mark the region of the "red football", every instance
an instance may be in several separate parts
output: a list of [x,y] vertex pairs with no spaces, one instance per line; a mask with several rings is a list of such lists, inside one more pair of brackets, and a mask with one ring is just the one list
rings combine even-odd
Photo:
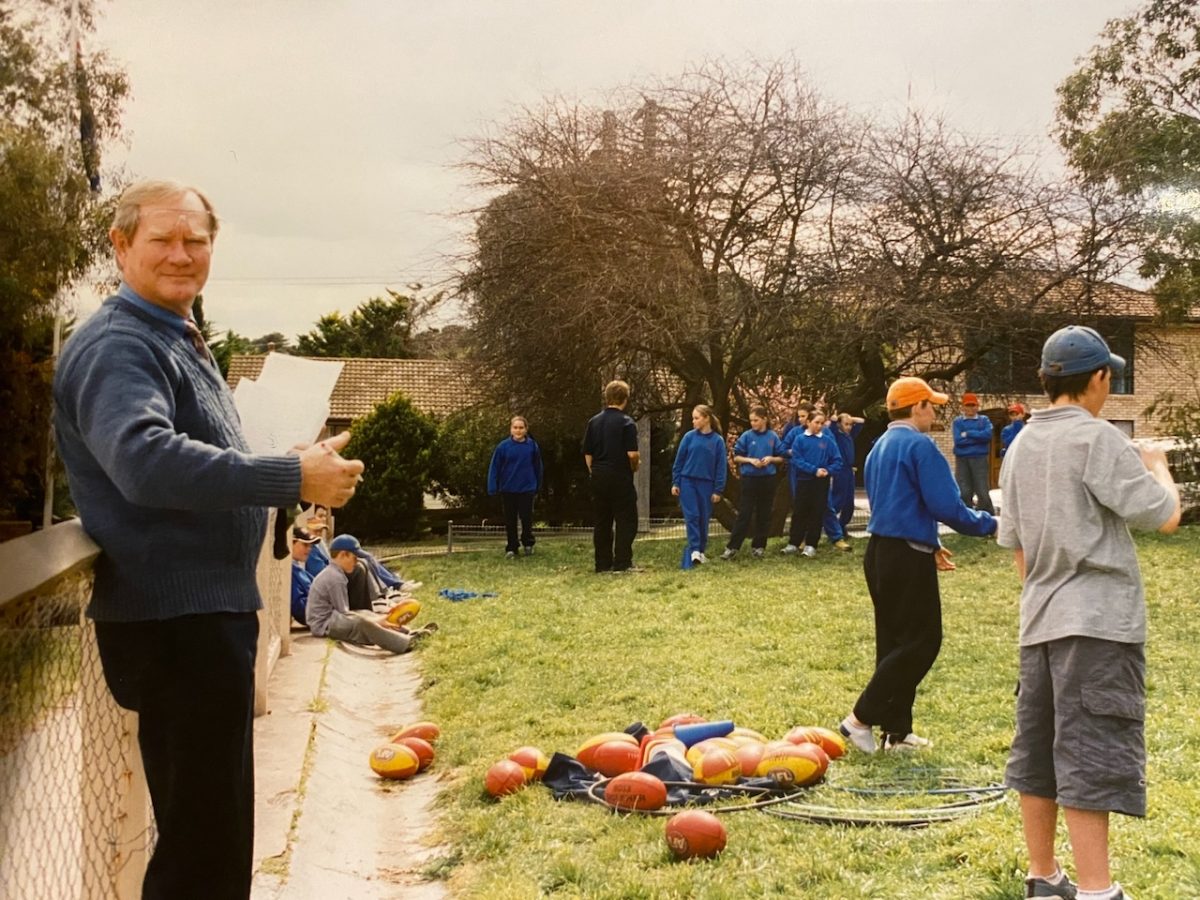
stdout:
[[498,797],[512,793],[524,786],[526,782],[525,771],[518,763],[508,759],[504,759],[491,766],[485,775],[485,788],[491,796]]
[[677,858],[684,859],[713,857],[726,847],[727,835],[725,828],[716,816],[706,811],[698,810],[688,810],[671,817],[665,825],[665,838],[669,848]]
[[435,754],[433,747],[426,741],[417,737],[410,736],[402,738],[392,742],[407,747],[415,753],[419,762],[419,767],[418,771],[423,771],[433,762]]
[[548,766],[549,760],[540,749],[532,746],[523,746],[510,753],[507,758],[523,766],[528,781],[540,781]]
[[630,744],[635,748],[639,747],[638,741],[630,734],[622,732],[605,732],[591,737],[581,745],[575,756],[578,761],[589,768],[598,769],[593,756],[601,745],[614,741],[618,741]]
[[677,724],[694,724],[706,722],[705,718],[697,714],[684,712],[675,714],[668,717],[661,722],[658,730],[672,728]]
[[742,745],[734,753],[741,766],[742,774],[746,777],[753,777],[765,753],[766,747],[763,743],[752,742]]
[[831,760],[839,758],[845,754],[847,749],[845,740],[841,735],[827,728],[816,726],[797,726],[786,734],[784,739],[795,744],[810,743],[819,746]]
[[647,772],[633,771],[615,776],[605,787],[605,800],[611,805],[622,809],[643,810],[658,810],[666,804],[667,792],[665,784],[657,777]]
[[596,747],[590,756],[591,761],[590,766],[606,777],[613,777],[623,773],[631,772],[637,769],[641,760],[641,749],[636,743],[616,740],[603,743]]

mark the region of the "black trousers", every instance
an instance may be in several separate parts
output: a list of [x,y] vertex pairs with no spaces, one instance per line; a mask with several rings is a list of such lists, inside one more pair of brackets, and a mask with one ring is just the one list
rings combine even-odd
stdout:
[[381,594],[379,586],[370,572],[367,563],[361,559],[356,561],[355,569],[347,575],[348,606],[350,610],[359,610],[372,611],[374,602]]
[[862,723],[878,725],[887,733],[905,735],[912,731],[916,689],[937,659],[942,639],[942,623],[938,577],[933,554],[914,549],[903,539],[871,536],[864,557],[864,573],[874,609],[876,656],[876,667],[873,675],[854,707],[854,714]]
[[830,477],[821,478],[799,479],[796,484],[793,500],[793,507],[789,535],[789,543],[796,546],[817,546],[820,539],[822,523],[828,501]]
[[595,566],[596,572],[628,570],[632,565],[632,546],[637,528],[637,493],[631,477],[626,474],[615,474],[593,471],[591,481],[594,520],[593,535]]
[[729,549],[736,550],[740,548],[748,532],[752,531],[751,547],[758,549],[766,547],[770,526],[771,513],[777,484],[775,476],[751,476],[740,478],[741,496],[739,502],[738,515],[727,545]]
[[106,681],[118,705],[138,713],[139,743],[159,836],[143,882],[142,900],[245,900],[250,896],[254,823],[254,780],[253,745],[254,670],[259,627],[257,613],[211,613],[158,621],[125,623],[96,622],[96,636]]
[[[532,528],[532,521],[535,492],[502,492],[501,497],[506,529],[506,552],[516,553],[520,545],[530,549],[535,543]],[[518,519],[520,523],[520,535],[518,543]]]

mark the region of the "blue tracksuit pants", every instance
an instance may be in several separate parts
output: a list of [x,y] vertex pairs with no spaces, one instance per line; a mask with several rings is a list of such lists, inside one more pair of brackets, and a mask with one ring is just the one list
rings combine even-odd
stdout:
[[693,551],[706,552],[709,525],[712,509],[711,497],[715,489],[715,482],[710,479],[695,478],[682,476],[679,485],[680,491],[679,500],[685,522],[687,541],[684,551],[681,568],[688,569],[692,568],[691,555]]

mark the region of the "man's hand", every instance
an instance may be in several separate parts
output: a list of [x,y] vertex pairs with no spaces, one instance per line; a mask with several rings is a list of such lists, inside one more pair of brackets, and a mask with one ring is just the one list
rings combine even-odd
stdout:
[[714,505],[719,503],[721,499],[721,495],[716,493],[711,495],[711,501]]
[[679,486],[672,486],[671,491],[672,496],[679,497],[681,492]]
[[362,480],[363,462],[356,460],[347,460],[338,455],[351,438],[348,431],[310,446],[299,454],[301,463],[301,499],[331,508],[339,508],[346,505],[354,494],[358,483]]
[[829,474],[828,470],[822,467],[816,470],[816,477],[821,478],[826,478]]
[[952,571],[956,569],[956,565],[949,560],[953,554],[947,547],[940,547],[934,554],[935,567],[939,571]]

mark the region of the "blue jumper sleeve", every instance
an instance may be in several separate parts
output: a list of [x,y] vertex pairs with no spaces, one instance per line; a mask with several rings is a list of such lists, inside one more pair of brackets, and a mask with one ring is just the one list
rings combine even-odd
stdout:
[[979,537],[990,535],[996,531],[997,522],[990,514],[967,507],[963,502],[955,479],[948,462],[932,440],[918,442],[914,456],[918,469],[917,486],[925,505],[934,518],[962,534]]
[[728,472],[727,452],[725,440],[718,435],[718,439],[714,444],[715,456],[714,493],[723,495],[726,484]]
[[[257,455],[232,447],[223,448],[192,437],[176,424],[176,390],[186,389],[174,383],[167,365],[142,339],[113,331],[105,341],[103,354],[93,347],[81,349],[71,362],[69,398],[60,398],[69,420],[73,417],[86,448],[124,498],[135,505],[153,508],[207,511],[233,509],[250,506],[287,507],[299,502],[301,475],[298,455]],[[235,441],[246,446],[239,434]],[[216,398],[213,403],[233,401]]]
[[675,488],[679,486],[682,473],[684,467],[691,450],[691,442],[695,431],[689,431],[683,437],[680,442],[672,467],[672,484]]
[[503,456],[504,440],[494,448],[489,467],[487,486],[487,491],[489,495],[494,495],[498,493],[499,487],[500,470],[503,464]]

